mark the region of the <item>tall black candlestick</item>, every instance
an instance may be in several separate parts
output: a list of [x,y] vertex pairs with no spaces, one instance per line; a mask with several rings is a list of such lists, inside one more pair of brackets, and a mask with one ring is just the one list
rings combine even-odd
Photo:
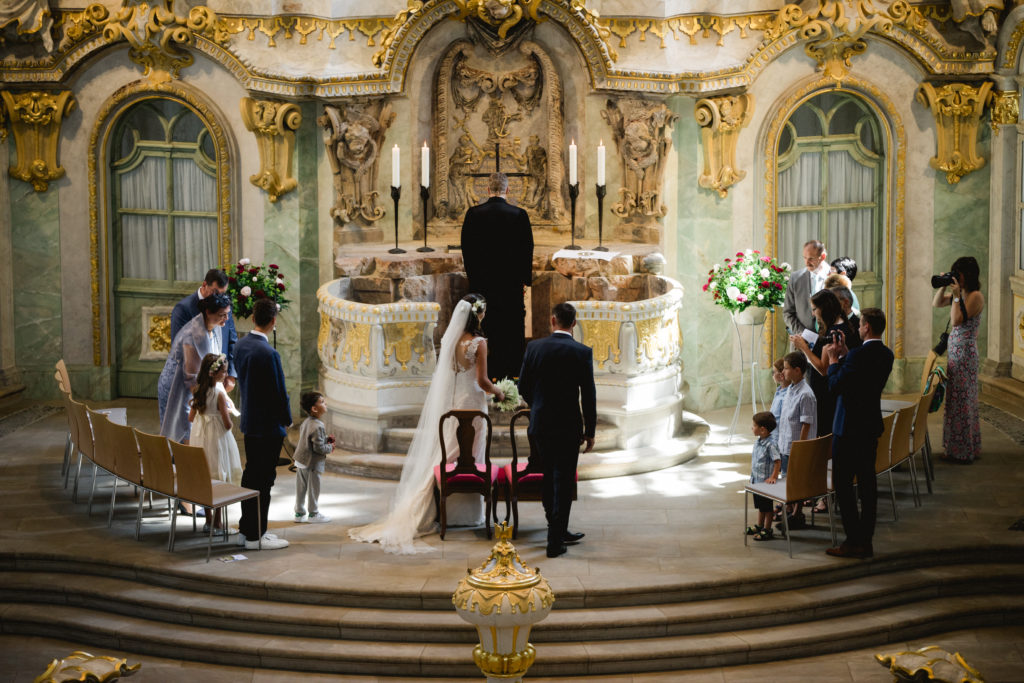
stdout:
[[565,249],[576,250],[580,250],[579,246],[575,244],[575,224],[576,204],[579,193],[579,183],[569,184],[569,193],[571,205],[571,244],[566,246]]
[[395,243],[395,247],[389,250],[388,253],[396,254],[407,253],[404,249],[399,248],[398,243],[398,205],[401,194],[401,186],[391,186],[391,194],[394,204]]
[[423,237],[424,243],[422,247],[417,248],[417,252],[432,252],[436,250],[427,246],[427,220],[428,200],[430,195],[428,187],[421,185],[420,188],[420,196],[423,204],[422,208],[423,216]]
[[596,251],[608,251],[608,248],[602,245],[603,239],[603,201],[606,194],[606,185],[596,185],[596,193],[598,204],[598,217],[599,239],[599,246],[594,249]]

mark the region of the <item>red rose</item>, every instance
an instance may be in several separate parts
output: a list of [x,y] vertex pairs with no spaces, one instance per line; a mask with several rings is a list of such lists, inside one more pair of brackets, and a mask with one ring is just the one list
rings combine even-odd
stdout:
[[782,284],[780,283],[775,283],[775,285],[776,289],[781,290],[782,288]]
[[277,288],[281,291],[285,291],[285,285],[282,283],[278,283],[277,286]]
[[229,277],[229,283],[233,284],[237,284],[237,279],[233,277]]
[[260,272],[258,267],[254,267],[249,269],[249,274],[252,275],[256,275]]
[[702,290],[706,292],[708,289],[709,285],[707,284],[705,284],[702,288]]
[[731,261],[731,259],[727,258],[723,260],[726,263],[730,263]]
[[237,274],[240,274],[244,273],[245,270],[243,266],[239,265],[238,265],[236,270]]
[[758,250],[753,250],[753,253],[757,254],[762,253]]
[[771,283],[770,283],[767,281],[762,281],[760,286],[763,287],[770,287]]
[[279,268],[278,267],[276,264],[270,264],[269,267],[270,270],[275,271]]
[[261,289],[257,290],[256,290],[254,294],[255,298],[259,299],[261,298],[265,298],[266,296],[265,292]]
[[741,251],[742,252],[737,252],[736,255],[737,257],[741,257],[741,259],[744,255],[745,254]]

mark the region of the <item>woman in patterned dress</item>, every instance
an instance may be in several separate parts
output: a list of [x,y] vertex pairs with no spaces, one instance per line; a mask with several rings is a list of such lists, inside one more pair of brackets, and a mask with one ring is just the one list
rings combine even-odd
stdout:
[[946,398],[943,430],[944,460],[960,464],[969,464],[980,457],[981,439],[978,406],[978,380],[979,358],[976,341],[982,312],[985,304],[984,297],[980,290],[980,269],[975,257],[961,257],[954,262],[950,270],[954,283],[937,291],[933,301],[933,307],[951,306],[951,319],[952,331],[949,336]]

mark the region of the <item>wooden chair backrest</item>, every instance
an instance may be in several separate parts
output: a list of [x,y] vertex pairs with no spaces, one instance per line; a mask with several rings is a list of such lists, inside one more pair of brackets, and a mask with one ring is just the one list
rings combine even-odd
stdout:
[[143,478],[143,485],[148,489],[167,495],[173,496],[175,492],[175,483],[174,472],[168,439],[164,436],[145,433],[135,429],[134,433],[139,447]]
[[68,424],[68,427],[72,442],[77,445],[78,441],[77,426],[77,422],[74,415],[72,406],[70,402],[72,400],[70,394],[61,390],[60,395],[65,407]]
[[935,367],[939,358],[934,350],[930,350],[927,356],[923,367],[920,385],[920,390],[923,394],[927,385],[930,374]]
[[910,453],[915,453],[924,447],[927,434],[928,420],[929,410],[937,388],[937,384],[933,384],[929,391],[921,396],[918,402],[917,410],[914,421],[914,425],[912,433],[913,443],[910,449]]
[[892,413],[883,417],[883,434],[879,437],[876,449],[876,473],[886,471],[890,466],[890,445],[892,438],[894,424],[897,418],[897,413]]
[[114,447],[112,437],[111,423],[106,415],[87,408],[87,413],[92,429],[94,444],[94,452],[93,459],[96,464],[110,472],[115,472],[115,466]]
[[65,363],[63,359],[61,359],[56,362],[56,375],[58,383],[62,390],[68,394],[72,393],[69,374]]
[[211,506],[213,501],[212,482],[205,449],[201,447],[187,445],[174,441],[169,441],[171,453],[174,461],[178,497],[202,505]]
[[441,446],[441,462],[442,480],[444,479],[445,467],[447,463],[447,449],[444,436],[444,426],[447,419],[452,418],[457,419],[456,434],[456,439],[459,449],[458,459],[454,470],[447,472],[447,476],[452,476],[458,474],[478,474],[473,452],[473,446],[476,434],[475,419],[482,418],[485,426],[485,453],[484,462],[489,472],[490,464],[489,453],[492,429],[492,424],[488,415],[482,411],[474,410],[453,410],[442,415],[439,421],[439,435]]
[[911,405],[897,411],[897,417],[892,436],[890,461],[892,465],[898,464],[909,457],[911,432],[914,425],[914,414],[917,409],[917,405]]
[[69,400],[76,423],[77,431],[76,445],[85,457],[92,460],[94,456],[94,447],[93,434],[87,411],[87,407],[83,404],[69,397]]
[[131,427],[113,422],[108,420],[111,441],[113,448],[115,472],[118,476],[135,484],[142,484],[142,474],[140,452],[134,431]]
[[792,442],[786,479],[786,501],[797,501],[821,496],[827,493],[827,481],[828,461],[830,457],[832,436],[830,433],[824,437]]
[[[516,437],[516,426],[518,422],[524,418],[528,420],[530,415],[530,408],[523,408],[516,411],[510,420],[509,426],[509,430],[511,442],[512,452],[511,470],[513,478],[518,478],[518,449]],[[530,451],[532,455],[532,440],[530,443]]]

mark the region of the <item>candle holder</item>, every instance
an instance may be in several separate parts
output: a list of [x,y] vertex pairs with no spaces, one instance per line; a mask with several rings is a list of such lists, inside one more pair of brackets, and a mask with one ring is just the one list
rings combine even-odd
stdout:
[[389,250],[388,253],[395,254],[399,254],[406,253],[406,250],[399,248],[398,243],[398,205],[401,194],[401,186],[391,186],[391,194],[394,204],[395,245],[395,247]]
[[575,244],[575,224],[576,220],[575,216],[577,199],[579,195],[579,183],[569,184],[569,192],[571,207],[571,244],[566,246],[565,249],[574,250],[580,250],[579,246]]
[[423,217],[423,236],[424,244],[415,251],[419,252],[433,252],[435,250],[427,245],[427,219],[428,201],[430,194],[428,187],[421,185],[420,188],[420,195],[423,205],[422,209]]
[[609,249],[602,245],[603,239],[603,201],[606,194],[606,185],[596,185],[596,193],[598,204],[598,218],[599,240],[599,245],[593,250],[605,252]]

